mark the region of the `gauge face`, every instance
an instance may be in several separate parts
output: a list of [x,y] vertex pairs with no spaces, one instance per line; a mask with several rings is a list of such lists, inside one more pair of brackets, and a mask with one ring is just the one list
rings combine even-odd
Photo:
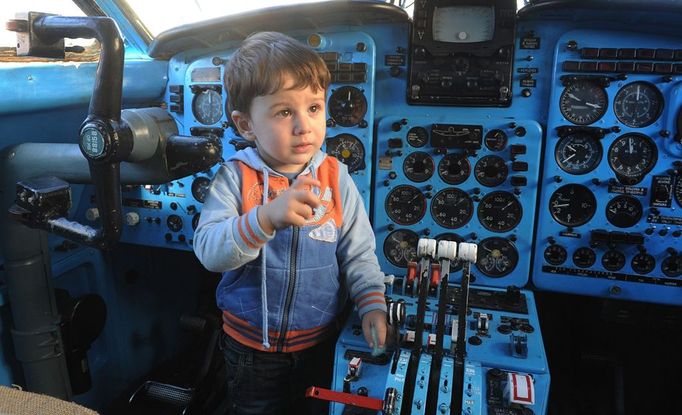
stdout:
[[549,203],[550,212],[553,218],[560,224],[570,227],[583,225],[589,221],[593,216],[596,210],[596,200],[594,194],[585,186],[578,184],[568,184],[561,187],[554,192],[550,198]]
[[552,265],[561,265],[566,261],[567,257],[567,253],[566,249],[562,246],[557,244],[552,244],[547,247],[544,251],[543,255],[546,262]]
[[201,176],[194,179],[191,186],[191,191],[194,198],[200,203],[204,203],[206,196],[207,196],[210,184],[210,179],[206,177]]
[[407,136],[407,141],[411,146],[416,147],[423,147],[428,141],[428,132],[425,128],[421,127],[413,127],[408,131]]
[[200,217],[200,213],[195,213],[192,219],[191,225],[193,230],[196,230],[197,227],[199,222]]
[[626,259],[625,255],[621,252],[616,250],[609,250],[604,253],[601,261],[603,266],[606,270],[613,271],[618,271],[622,269],[625,265]]
[[480,272],[487,276],[496,278],[505,276],[512,272],[515,268],[518,262],[518,253],[513,243],[504,238],[496,237],[483,239],[479,244],[478,257],[476,265]]
[[633,82],[621,88],[617,93],[614,100],[613,109],[618,120],[627,126],[634,128],[641,128],[652,124],[658,119],[662,111],[664,104],[664,99],[658,88],[647,82]]
[[414,186],[406,185],[400,185],[391,190],[386,198],[385,205],[385,209],[389,217],[395,222],[402,225],[409,225],[414,224],[423,218],[426,212],[426,199],[422,192]]
[[407,268],[407,263],[416,259],[416,252],[419,238],[418,234],[410,230],[400,229],[392,232],[386,237],[383,246],[384,255],[389,262],[395,266],[403,268]]
[[333,91],[329,99],[328,111],[332,119],[340,126],[349,127],[357,125],[363,120],[367,110],[367,101],[363,92],[358,88],[351,86],[345,86]]
[[500,151],[504,149],[507,145],[508,137],[504,131],[497,129],[488,132],[486,135],[484,140],[486,147],[492,151]]
[[631,262],[631,266],[634,271],[639,274],[645,274],[649,273],[654,270],[656,264],[656,260],[652,255],[645,253],[639,253],[633,257]]
[[[437,236],[435,238],[437,242],[444,240],[447,241],[451,241],[459,243],[465,241],[462,237],[454,233],[448,233],[444,233]],[[458,271],[462,269],[462,261],[451,261],[450,267],[450,273]]]
[[447,183],[453,185],[461,184],[467,179],[471,172],[471,166],[465,154],[461,153],[452,153],[444,156],[438,164],[438,173],[442,180]]
[[433,40],[438,42],[459,43],[465,43],[482,42],[492,40],[494,32],[495,15],[494,8],[490,6],[457,5],[459,6],[435,7],[433,13],[433,33],[432,31]]
[[430,155],[424,152],[413,152],[406,157],[403,163],[403,172],[407,178],[415,182],[423,182],[429,179],[433,174],[435,169],[434,162]]
[[630,133],[618,137],[611,145],[608,152],[608,159],[610,167],[616,174],[619,180],[625,184],[635,184],[642,180],[643,177],[652,170],[657,160],[657,149],[655,144],[651,138],[642,134],[634,133]]
[[178,232],[178,231],[182,230],[183,224],[182,218],[180,216],[173,214],[172,214],[168,216],[167,221],[167,225],[170,230],[174,232]]
[[676,255],[674,256],[669,256],[662,261],[661,266],[661,270],[665,276],[676,278],[682,275],[682,257]]
[[586,125],[594,123],[604,115],[607,109],[607,96],[606,91],[595,83],[588,80],[580,80],[567,86],[561,94],[560,99],[560,113],[569,121],[578,125]]
[[621,228],[628,228],[636,225],[642,217],[643,211],[642,205],[640,201],[632,196],[620,195],[610,200],[606,206],[606,217],[609,222],[615,226]]
[[580,175],[585,174],[595,169],[599,164],[602,158],[603,151],[602,146],[599,140],[588,134],[584,133],[574,133],[561,138],[557,143],[555,150],[555,160],[561,169],[571,174]]
[[327,138],[326,141],[326,150],[328,154],[335,157],[348,166],[349,173],[365,169],[365,148],[361,141],[354,135],[344,133],[336,136]]
[[587,247],[582,247],[577,249],[573,254],[572,258],[575,265],[581,268],[588,268],[592,266],[596,261],[596,254],[591,248]]
[[220,93],[212,89],[203,89],[194,96],[192,104],[192,111],[197,121],[206,125],[211,125],[219,122],[223,114],[223,103]]
[[431,214],[435,222],[441,226],[452,229],[461,227],[468,223],[473,214],[473,201],[464,191],[453,188],[448,188],[437,193],[434,197],[431,203]]
[[521,220],[523,213],[521,204],[513,194],[503,191],[497,191],[488,194],[481,200],[477,211],[479,222],[487,229],[494,232],[506,232],[516,227]]
[[673,194],[674,192],[674,197],[677,203],[682,207],[682,178],[678,176],[675,184]]
[[476,164],[474,168],[474,173],[478,182],[487,187],[494,187],[503,183],[507,177],[508,171],[505,161],[501,157],[494,155],[490,155],[481,158]]

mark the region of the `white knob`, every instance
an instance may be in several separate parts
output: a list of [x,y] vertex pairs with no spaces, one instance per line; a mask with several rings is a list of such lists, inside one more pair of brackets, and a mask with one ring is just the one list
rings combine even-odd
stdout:
[[90,208],[86,210],[85,215],[87,220],[91,221],[95,221],[100,217],[99,212],[97,208]]
[[435,258],[436,252],[436,240],[434,239],[422,238],[418,240],[417,255],[419,258],[426,257],[430,257]]
[[129,226],[134,226],[138,224],[140,220],[139,214],[135,212],[127,212],[125,216],[125,223]]
[[457,243],[454,241],[443,240],[438,242],[438,246],[437,253],[439,259],[444,259],[455,260],[457,253]]
[[463,242],[459,244],[459,251],[458,256],[461,260],[466,261],[472,263],[476,262],[477,258],[477,244],[471,243],[465,243]]

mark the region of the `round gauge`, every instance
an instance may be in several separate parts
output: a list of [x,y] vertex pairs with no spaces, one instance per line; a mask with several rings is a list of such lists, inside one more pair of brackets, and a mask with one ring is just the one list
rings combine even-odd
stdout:
[[349,173],[365,169],[365,148],[361,141],[355,136],[351,134],[344,133],[326,139],[326,148],[327,154],[334,156],[347,166]]
[[434,197],[431,204],[431,214],[435,222],[441,226],[453,229],[464,226],[471,218],[473,214],[473,201],[464,191],[454,188],[447,188],[437,193]]
[[206,196],[207,196],[210,184],[210,179],[203,176],[199,176],[194,179],[191,186],[191,191],[194,198],[200,203],[204,203]]
[[562,264],[566,261],[567,257],[567,253],[566,249],[562,246],[557,244],[550,244],[544,251],[544,258],[546,262],[552,265],[557,265],[557,266]]
[[577,249],[573,254],[572,258],[575,265],[581,268],[588,268],[592,266],[596,261],[596,254],[591,248],[587,247],[582,247]]
[[661,270],[665,276],[674,278],[679,277],[682,273],[682,256],[675,255],[671,255],[664,259],[661,264]]
[[494,129],[487,133],[484,140],[486,147],[492,151],[500,151],[504,149],[507,144],[508,138],[507,134],[503,131],[498,129]]
[[519,224],[523,214],[522,206],[514,195],[505,191],[497,191],[488,194],[481,200],[477,211],[479,222],[487,229],[494,232],[506,232],[511,230]]
[[615,114],[619,121],[629,127],[636,128],[640,128],[650,125],[658,119],[662,111],[664,103],[664,99],[659,89],[649,82],[640,82],[631,83],[621,88],[617,93],[614,100],[613,109]]
[[682,177],[678,176],[675,184],[673,193],[676,201],[682,208]]
[[416,260],[416,252],[419,238],[418,234],[410,230],[400,229],[392,232],[386,237],[383,246],[384,255],[389,262],[395,266],[403,268],[407,267],[408,262]]
[[428,132],[425,128],[421,127],[413,127],[408,131],[407,136],[407,141],[411,146],[416,147],[423,147],[428,141]]
[[447,183],[453,185],[457,185],[463,183],[468,177],[471,171],[471,167],[465,153],[452,153],[444,156],[440,161],[438,165],[438,173],[442,180]]
[[474,168],[474,173],[478,182],[487,187],[494,187],[503,183],[507,177],[508,171],[505,161],[501,157],[494,155],[489,155],[479,159]]
[[616,250],[609,250],[604,253],[601,261],[604,268],[609,271],[618,271],[622,269],[625,265],[626,259],[625,255],[621,252]]
[[170,230],[174,232],[178,232],[182,229],[183,225],[183,221],[181,217],[177,215],[173,214],[172,214],[168,216],[167,221],[167,225]]
[[569,84],[561,93],[559,105],[561,114],[569,121],[578,125],[586,125],[594,123],[604,115],[607,109],[607,95],[605,90],[594,82],[587,80],[582,80]]
[[606,206],[606,217],[609,222],[615,226],[621,228],[626,228],[634,226],[638,223],[642,216],[643,212],[643,208],[641,202],[637,199],[631,196],[621,195],[610,200]]
[[561,138],[557,143],[555,150],[555,160],[561,169],[571,174],[580,175],[585,174],[595,169],[601,161],[603,152],[601,142],[590,134],[582,133],[574,133]]
[[407,178],[415,182],[423,182],[429,179],[433,174],[435,169],[434,162],[430,155],[424,152],[413,152],[406,157],[403,163],[403,172]]
[[[435,237],[435,240],[438,242],[443,240],[457,242],[457,243],[464,242],[464,238],[454,233],[448,233],[443,233]],[[462,261],[451,261],[450,267],[450,273],[458,271],[462,269]]]
[[652,170],[657,160],[658,155],[656,146],[652,139],[645,135],[637,133],[628,133],[617,138],[611,145],[608,151],[608,159],[610,167],[616,174],[619,180],[625,184],[635,184],[642,180],[645,175]]
[[549,203],[550,212],[553,218],[560,224],[570,227],[579,226],[588,222],[594,216],[596,209],[596,200],[594,194],[585,186],[578,184],[568,184],[561,187],[554,192],[550,198]]
[[197,227],[199,222],[200,217],[200,213],[195,213],[192,219],[191,225],[193,230],[196,230]]
[[498,237],[491,237],[483,240],[479,243],[478,256],[476,265],[480,272],[487,276],[496,278],[505,276],[512,272],[515,268],[518,262],[518,252],[513,243],[506,239]]
[[211,125],[219,122],[223,114],[223,103],[220,93],[212,89],[203,89],[194,96],[192,104],[192,111],[197,121],[206,125]]
[[426,199],[422,192],[414,186],[406,185],[400,185],[391,190],[387,196],[385,202],[385,209],[389,217],[395,222],[402,225],[409,225],[414,224],[422,219],[426,212]]
[[656,260],[652,255],[642,252],[634,256],[631,261],[631,266],[634,271],[639,274],[645,274],[649,273],[654,270],[656,264]]
[[339,125],[345,127],[349,127],[357,125],[362,121],[367,111],[367,100],[362,90],[352,86],[344,86],[333,91],[329,99],[328,112],[332,119]]

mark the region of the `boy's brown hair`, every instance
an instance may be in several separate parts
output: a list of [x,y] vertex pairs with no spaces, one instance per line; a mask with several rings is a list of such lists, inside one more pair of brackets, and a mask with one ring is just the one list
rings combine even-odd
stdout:
[[330,75],[327,67],[322,58],[314,51],[293,38],[278,32],[260,32],[251,35],[245,39],[241,45],[230,58],[225,67],[225,82],[228,93],[228,109],[230,113],[235,110],[249,114],[251,102],[255,97],[273,94],[282,87],[285,75],[293,76],[294,82],[293,89],[310,87],[315,91],[322,90],[326,91],[330,83]]

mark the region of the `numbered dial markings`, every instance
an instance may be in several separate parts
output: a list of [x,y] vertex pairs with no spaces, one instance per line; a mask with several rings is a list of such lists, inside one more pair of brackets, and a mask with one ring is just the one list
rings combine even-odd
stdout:
[[433,175],[435,168],[434,162],[430,155],[424,152],[418,151],[420,152],[413,152],[406,157],[403,163],[403,172],[407,178],[415,182],[423,182],[429,179]]
[[656,163],[658,155],[656,146],[652,139],[642,134],[636,133],[630,133],[618,137],[611,145],[608,152],[608,157],[609,165],[616,174],[620,181],[626,184],[634,184],[640,181],[645,175],[651,171]]
[[473,214],[473,201],[466,193],[458,189],[452,188],[448,188],[437,193],[434,197],[431,204],[431,214],[435,222],[441,226],[452,229],[461,227],[468,223]]
[[326,139],[326,149],[327,153],[335,157],[348,166],[349,173],[365,169],[365,148],[361,141],[355,136],[351,134],[341,134]]
[[655,269],[656,263],[654,256],[644,252],[643,252],[634,256],[631,261],[631,266],[634,271],[639,274],[645,274],[649,273]]
[[406,185],[402,185],[395,188],[387,195],[385,203],[385,209],[389,217],[395,222],[402,225],[410,225],[416,223],[423,218],[426,212],[426,199],[422,192],[414,186]]
[[581,268],[588,268],[592,266],[596,261],[596,255],[594,251],[590,248],[586,247],[582,247],[577,249],[573,254],[572,258],[575,265]]
[[637,199],[631,196],[621,195],[610,200],[606,206],[606,217],[609,222],[615,226],[621,228],[628,228],[636,225],[642,217],[643,209],[641,202]]
[[328,106],[328,111],[332,119],[340,126],[349,127],[357,125],[363,120],[367,111],[367,100],[362,90],[352,86],[345,86],[333,91],[329,99]]
[[514,244],[506,239],[498,237],[485,238],[480,242],[478,250],[478,257],[476,265],[480,272],[487,276],[495,278],[502,277],[512,272],[518,264],[518,252]]
[[549,203],[550,212],[553,218],[560,224],[570,227],[583,225],[589,221],[593,216],[596,210],[596,200],[594,194],[585,186],[578,184],[568,184],[561,187],[554,192],[550,198]]
[[626,261],[626,257],[622,252],[615,250],[608,250],[603,254],[601,262],[604,268],[609,271],[618,271],[622,269],[625,265]]
[[601,161],[603,153],[602,146],[599,140],[588,134],[584,133],[574,133],[561,138],[557,143],[555,150],[555,159],[560,168],[568,173],[578,175],[585,174],[595,169]]
[[664,104],[664,99],[658,88],[647,82],[633,82],[621,88],[617,93],[614,100],[614,112],[619,121],[628,126],[634,128],[641,128],[652,124],[658,119],[662,111]]
[[474,172],[477,181],[483,185],[489,187],[494,187],[503,183],[508,175],[508,168],[506,165],[505,160],[498,156],[494,155],[490,155],[481,158],[475,165]]
[[454,185],[460,184],[467,180],[471,172],[471,166],[465,154],[457,153],[451,153],[443,157],[438,164],[438,171],[439,175],[443,181],[449,184]]
[[208,193],[209,188],[210,184],[210,179],[206,177],[201,176],[194,179],[191,186],[191,191],[193,196],[198,202],[203,203]]
[[220,93],[212,89],[203,89],[194,96],[192,104],[192,111],[197,121],[206,125],[211,125],[217,123],[221,118],[223,114],[223,103]]
[[511,230],[516,227],[521,220],[523,213],[521,204],[513,194],[503,191],[496,191],[485,196],[480,203],[477,211],[479,222],[487,229],[494,232],[506,232]]
[[407,136],[407,141],[411,146],[416,147],[423,147],[428,141],[428,132],[425,128],[421,127],[413,127],[408,131]]
[[552,244],[547,247],[544,251],[543,255],[546,262],[550,264],[555,266],[563,264],[567,258],[567,253],[566,249],[562,246],[557,244]]
[[412,231],[404,229],[392,231],[387,237],[384,242],[383,247],[384,254],[388,261],[395,266],[403,268],[407,268],[407,263],[416,259],[416,251],[419,238],[418,234]]
[[500,151],[504,149],[507,145],[508,137],[504,131],[497,129],[488,132],[485,137],[485,143],[486,147],[492,151]]
[[607,95],[605,90],[595,83],[588,80],[581,80],[568,85],[561,94],[560,99],[560,113],[569,121],[578,125],[586,125],[594,123],[604,115],[607,109]]

